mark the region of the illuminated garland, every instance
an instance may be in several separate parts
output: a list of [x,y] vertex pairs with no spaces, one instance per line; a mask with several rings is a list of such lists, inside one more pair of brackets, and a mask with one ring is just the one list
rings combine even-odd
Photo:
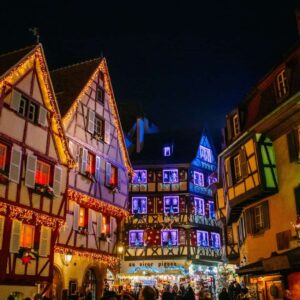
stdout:
[[6,85],[12,86],[22,77],[34,66],[34,62],[36,62],[36,66],[37,74],[40,83],[44,101],[47,108],[50,112],[51,120],[51,127],[54,133],[54,137],[60,157],[62,162],[70,167],[75,166],[75,162],[69,152],[68,147],[65,136],[56,100],[54,96],[53,88],[51,85],[51,81],[48,74],[49,74],[45,61],[42,47],[39,43],[28,55],[5,76],[0,80],[0,91]]
[[32,221],[35,217],[36,225],[41,225],[45,226],[50,227],[54,230],[64,225],[64,221],[63,219],[50,216],[33,211],[32,210],[21,207],[14,206],[6,203],[0,202],[0,212],[5,214],[6,216],[7,214],[10,219],[17,219],[23,221]]
[[117,268],[119,265],[120,260],[118,257],[110,255],[97,252],[76,250],[56,245],[54,248],[54,252],[61,254],[66,254],[70,252],[71,249],[72,254],[72,255],[76,255],[80,257],[83,257],[92,259],[108,265],[113,268]]
[[68,189],[68,199],[74,201],[80,205],[84,205],[84,206],[114,217],[119,218],[127,217],[130,214],[127,210],[117,207],[105,202],[95,198],[93,198],[85,194],[77,192],[77,191],[70,189]]
[[114,126],[117,128],[118,139],[123,142],[119,143],[121,149],[122,157],[128,172],[133,175],[133,169],[131,165],[128,153],[125,144],[125,140],[122,128],[120,122],[120,120],[110,81],[106,61],[104,57],[100,64],[91,77],[71,106],[63,118],[63,123],[66,128],[74,114],[77,110],[79,103],[88,91],[98,75],[99,69],[104,75],[104,83],[105,91],[107,92],[109,100],[109,104],[112,110]]

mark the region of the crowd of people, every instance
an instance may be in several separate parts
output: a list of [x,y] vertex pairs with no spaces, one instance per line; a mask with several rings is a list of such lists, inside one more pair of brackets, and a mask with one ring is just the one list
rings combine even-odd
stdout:
[[246,287],[242,288],[240,284],[238,282],[234,281],[235,282],[231,282],[228,288],[228,292],[226,288],[223,288],[220,294],[219,295],[219,300],[242,300],[242,299],[246,300],[251,299],[251,297],[249,293],[249,291]]

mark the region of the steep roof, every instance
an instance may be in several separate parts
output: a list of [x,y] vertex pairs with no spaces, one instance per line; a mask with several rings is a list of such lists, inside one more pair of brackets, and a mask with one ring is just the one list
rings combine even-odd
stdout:
[[[160,133],[148,135],[145,135],[143,150],[139,153],[133,152],[130,157],[133,165],[144,164],[150,165],[151,164],[168,164],[191,163],[196,156],[202,132],[203,131],[197,130],[184,130],[180,129],[180,130],[160,132]],[[163,156],[163,147],[169,145],[173,146],[173,151],[172,155],[167,157]]]
[[11,52],[5,53],[0,55],[0,75],[2,75],[6,72],[8,71],[21,60],[28,54],[37,46],[35,45],[31,45]]
[[60,110],[62,117],[66,114],[68,110],[71,106],[91,77],[101,62],[102,58],[98,58],[61,68],[54,70],[50,72],[55,92],[57,96]]

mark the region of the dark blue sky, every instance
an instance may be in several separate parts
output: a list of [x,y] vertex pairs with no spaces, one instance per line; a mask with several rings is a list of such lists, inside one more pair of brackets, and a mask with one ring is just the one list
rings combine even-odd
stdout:
[[60,66],[99,56],[102,52],[107,57],[117,102],[136,102],[142,104],[146,112],[164,128],[198,128],[204,125],[214,130],[223,126],[226,114],[235,106],[258,80],[294,45],[298,38],[294,14],[294,9],[298,1],[258,1],[183,1],[178,3],[161,1],[165,4],[147,1],[83,1],[79,2],[69,1],[63,4],[55,0],[45,4],[41,2],[32,6],[24,2],[24,8],[12,1],[2,3],[0,13],[2,28],[2,39],[0,53],[32,44],[33,40],[27,28],[38,25],[50,69]]

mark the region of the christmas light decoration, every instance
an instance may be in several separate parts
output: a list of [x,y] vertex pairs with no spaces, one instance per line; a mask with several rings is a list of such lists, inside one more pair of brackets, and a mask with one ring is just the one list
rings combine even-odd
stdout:
[[126,210],[115,206],[95,198],[91,197],[87,195],[71,189],[68,189],[68,199],[74,201],[80,205],[96,210],[96,211],[104,213],[117,218],[123,218],[128,216],[129,212]]
[[120,119],[111,83],[109,79],[109,75],[107,65],[105,58],[103,58],[100,63],[98,67],[93,74],[90,79],[84,87],[77,98],[76,98],[71,106],[63,118],[63,123],[66,129],[72,117],[77,110],[79,104],[82,99],[88,92],[91,86],[94,82],[98,76],[100,70],[104,75],[104,87],[106,92],[108,96],[109,105],[112,110],[113,120],[113,124],[117,130],[117,134],[120,141],[123,141],[118,145],[120,145],[122,157],[128,172],[131,175],[133,175],[133,169],[131,165],[129,157],[125,144],[125,140],[123,132],[120,121]]
[[54,252],[58,253],[62,255],[66,255],[72,252],[73,258],[76,256],[83,257],[99,261],[104,264],[108,265],[113,269],[118,268],[120,259],[116,256],[114,256],[102,253],[91,251],[72,249],[68,248],[57,245],[54,248]]

